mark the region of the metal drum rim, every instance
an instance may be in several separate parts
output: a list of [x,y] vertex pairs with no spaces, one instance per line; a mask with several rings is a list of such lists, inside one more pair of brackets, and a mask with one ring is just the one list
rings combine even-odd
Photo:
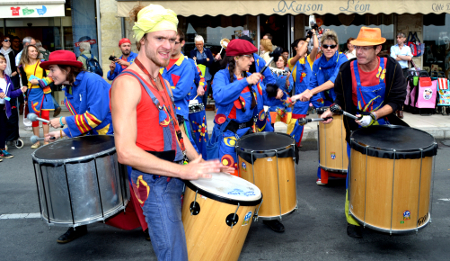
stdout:
[[[267,152],[272,152],[276,150],[287,150],[291,148],[287,148],[293,146],[295,143],[295,139],[293,138],[289,135],[285,133],[271,132],[256,132],[258,133],[254,133],[246,135],[242,137],[236,141],[236,148],[238,148],[245,152],[248,152],[255,151],[255,155],[256,153]],[[285,136],[291,139],[293,142],[285,147],[273,148],[266,150],[259,150],[247,149],[240,146],[240,142],[250,137],[260,135],[260,136],[264,136],[273,135],[273,134]]]
[[[115,146],[111,148],[97,153],[79,157],[66,159],[44,159],[36,157],[35,153],[40,149],[52,144],[48,144],[43,146],[34,151],[31,155],[34,162],[38,163],[42,163],[62,165],[69,163],[77,163],[81,161],[84,161],[93,159],[98,158],[105,155],[112,155],[116,150]],[[107,136],[114,137],[114,135],[90,135],[93,136]],[[80,137],[76,137],[74,138],[78,138]],[[60,141],[55,141],[58,142]]]
[[261,203],[263,196],[261,191],[261,196],[259,199],[250,201],[239,200],[227,198],[217,195],[202,189],[193,184],[190,180],[185,180],[184,182],[186,186],[192,190],[193,192],[197,192],[202,195],[208,198],[221,202],[234,205],[247,206],[255,206]]

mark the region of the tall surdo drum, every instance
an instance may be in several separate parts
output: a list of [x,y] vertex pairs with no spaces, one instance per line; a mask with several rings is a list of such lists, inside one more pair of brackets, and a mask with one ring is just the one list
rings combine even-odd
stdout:
[[60,140],[49,144],[38,149],[32,153],[33,162],[35,173],[41,217],[50,225],[70,227],[75,227],[99,221],[103,221],[122,210],[126,207],[129,197],[129,187],[124,166],[118,163],[113,136],[99,135],[97,136],[87,136]]
[[386,125],[358,129],[352,133],[350,141],[351,153],[349,180],[349,212],[360,223],[365,226],[378,231],[393,234],[416,232],[427,225],[431,219],[430,212],[431,206],[430,202],[434,156],[437,152],[437,144],[431,135],[423,131],[403,126]]
[[[343,119],[343,115],[333,115],[333,121],[328,124],[324,124],[321,122],[319,122],[318,127],[318,138],[319,158],[320,162],[319,166],[324,170],[334,172],[343,173],[347,173],[348,163],[346,135]],[[318,116],[322,114],[330,107],[322,107],[317,109]]]
[[264,196],[264,201],[257,217],[268,220],[275,219],[281,219],[283,215],[291,213],[297,209],[296,184],[295,171],[295,140],[290,136],[283,133],[261,132],[243,136],[243,137],[237,141],[236,150],[239,162],[239,172],[241,177],[256,185],[261,191]]
[[223,173],[212,173],[212,179],[202,179],[189,181],[185,181],[186,186],[182,211],[182,219],[185,231],[188,254],[189,260],[193,261],[197,260],[232,261],[238,259],[254,216],[257,216],[258,208],[262,200],[262,196],[260,190],[253,184],[241,178],[231,175]]

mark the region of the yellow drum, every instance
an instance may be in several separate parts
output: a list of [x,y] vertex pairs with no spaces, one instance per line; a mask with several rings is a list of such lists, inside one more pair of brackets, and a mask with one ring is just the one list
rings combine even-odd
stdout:
[[295,152],[295,141],[291,136],[282,133],[264,132],[244,136],[237,141],[236,151],[238,155],[240,176],[256,185],[261,191],[264,196],[264,201],[261,206],[258,216],[259,218],[268,220],[273,219],[281,219],[282,216],[293,212],[297,207],[295,168],[294,158]]
[[[321,122],[319,122],[318,127],[318,137],[319,159],[320,161],[319,166],[324,170],[332,172],[343,173],[347,173],[348,163],[346,135],[343,119],[344,115],[333,115],[333,121],[329,124],[324,124]],[[324,113],[329,107],[324,107],[317,109],[317,113],[320,115]]]
[[212,260],[216,261],[221,260],[227,261],[238,260],[241,251],[247,235],[249,228],[252,223],[252,218],[257,216],[257,211],[262,199],[261,191],[254,185],[247,181],[235,176],[223,173],[213,173],[212,179],[201,179],[193,181],[185,181],[186,186],[182,211],[182,219],[184,226],[189,260]]
[[427,225],[431,221],[430,210],[430,202],[433,159],[437,152],[437,145],[432,135],[423,131],[403,126],[386,125],[358,129],[352,133],[350,142],[351,150],[351,161],[349,177],[349,212],[361,224],[372,229],[390,234],[399,233],[416,232]]

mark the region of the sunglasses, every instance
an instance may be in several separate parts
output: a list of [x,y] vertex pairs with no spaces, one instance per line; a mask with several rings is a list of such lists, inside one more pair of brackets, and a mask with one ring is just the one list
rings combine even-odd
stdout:
[[244,57],[251,58],[254,56],[251,54],[247,54],[249,55],[241,55]]
[[4,42],[9,42],[11,40],[7,39],[4,39]]
[[325,49],[329,49],[327,48],[333,49],[337,47],[337,45],[323,45],[321,46]]

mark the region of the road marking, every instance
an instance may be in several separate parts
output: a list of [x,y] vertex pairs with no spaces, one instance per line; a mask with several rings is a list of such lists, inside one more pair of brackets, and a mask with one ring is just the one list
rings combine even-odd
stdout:
[[441,198],[443,199],[439,199],[437,200],[446,201],[450,201],[450,198]]
[[17,213],[15,214],[4,214],[0,215],[0,220],[3,219],[24,219],[39,218],[41,217],[40,213]]

